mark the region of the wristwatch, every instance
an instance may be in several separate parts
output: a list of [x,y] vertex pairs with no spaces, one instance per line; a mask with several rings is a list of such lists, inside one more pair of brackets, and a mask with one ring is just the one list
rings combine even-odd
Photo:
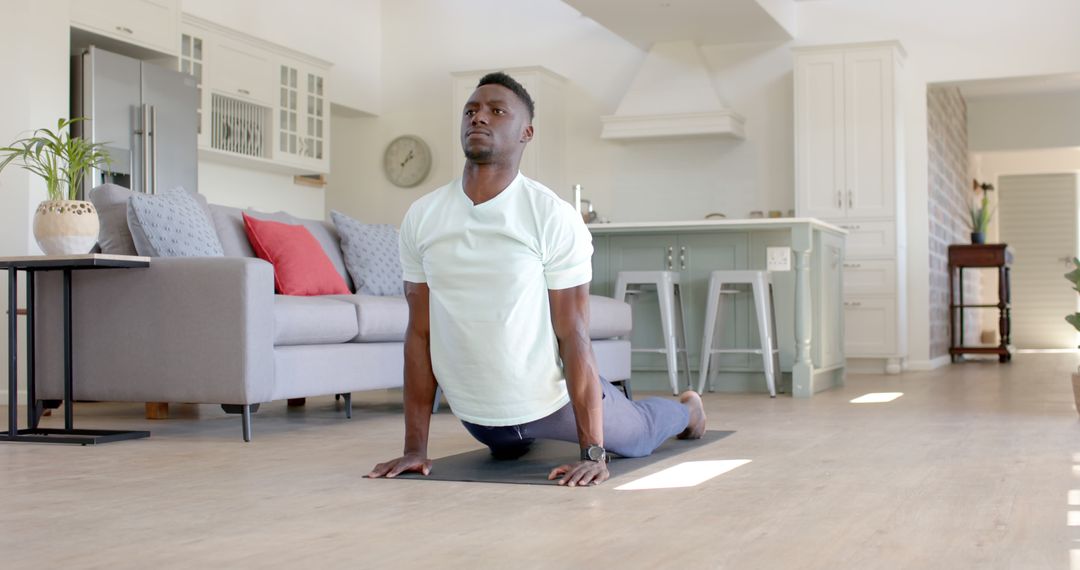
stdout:
[[601,446],[593,444],[581,451],[581,460],[585,461],[602,462],[607,462],[609,458],[605,449]]

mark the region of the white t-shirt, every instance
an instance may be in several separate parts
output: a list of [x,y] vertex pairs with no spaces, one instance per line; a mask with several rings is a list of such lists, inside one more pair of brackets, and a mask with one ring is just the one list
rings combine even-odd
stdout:
[[427,284],[430,291],[430,349],[433,372],[456,416],[468,422],[488,426],[518,425],[542,418],[564,406],[569,400],[549,308],[548,290],[574,287],[591,281],[592,238],[582,219],[568,203],[541,184],[519,174],[504,190],[489,201],[474,206],[458,179],[416,201],[407,212],[400,230],[400,250],[404,281]]

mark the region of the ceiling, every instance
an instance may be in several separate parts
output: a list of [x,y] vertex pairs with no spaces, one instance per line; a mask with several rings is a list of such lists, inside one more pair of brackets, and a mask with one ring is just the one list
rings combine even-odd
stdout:
[[722,44],[756,42],[785,41],[793,38],[795,13],[793,0],[563,0],[568,4],[613,32],[644,49],[658,42],[689,40],[702,44]]
[[964,98],[968,100],[982,98],[1003,96],[1045,94],[1052,93],[1080,93],[1080,74],[1057,74],[1051,75],[1033,76],[969,81],[946,84],[941,86],[951,86],[959,88]]

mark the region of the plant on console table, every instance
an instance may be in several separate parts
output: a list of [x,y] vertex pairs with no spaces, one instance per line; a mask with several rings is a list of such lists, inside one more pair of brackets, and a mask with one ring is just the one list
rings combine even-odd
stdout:
[[994,185],[987,183],[980,183],[976,180],[973,180],[973,190],[977,195],[975,204],[971,206],[970,212],[971,216],[971,240],[973,244],[981,244],[985,243],[985,238],[989,223],[993,215],[993,211],[990,207],[989,200],[989,192],[994,190]]
[[[1080,259],[1072,258],[1073,270],[1064,276],[1072,285],[1074,290],[1080,293]],[[1072,376],[1072,382],[1074,394],[1074,400],[1078,413],[1080,413],[1080,367]],[[1080,313],[1073,313],[1064,318],[1070,324],[1078,331],[1080,331]]]
[[45,128],[36,129],[30,137],[19,139],[0,149],[0,171],[16,160],[23,168],[39,176],[45,181],[48,199],[40,203],[34,216],[33,231],[37,243],[46,254],[53,255],[83,254],[91,251],[98,239],[99,222],[96,210],[91,202],[76,199],[89,170],[109,162],[109,156],[100,143],[92,143],[84,139],[70,136],[69,127],[84,118],[58,119],[55,131]]

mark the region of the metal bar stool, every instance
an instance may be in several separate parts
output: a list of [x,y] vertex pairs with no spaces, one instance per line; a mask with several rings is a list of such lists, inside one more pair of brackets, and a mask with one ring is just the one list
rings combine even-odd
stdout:
[[[770,396],[776,397],[776,379],[780,371],[778,342],[776,336],[775,313],[773,302],[771,278],[768,271],[753,271],[724,270],[711,272],[709,282],[701,358],[698,393],[704,392],[713,354],[740,353],[762,354],[763,368]],[[721,309],[721,295],[734,295],[738,290],[722,288],[734,284],[747,284],[751,286],[757,318],[761,349],[714,348],[714,333]]]
[[684,371],[688,388],[692,387],[686,343],[687,338],[681,298],[679,273],[674,271],[622,271],[617,274],[614,299],[632,303],[642,286],[650,285],[656,287],[659,305],[664,344],[664,348],[632,348],[631,352],[658,353],[665,354],[670,385],[673,394],[678,396],[678,355],[682,357]]

